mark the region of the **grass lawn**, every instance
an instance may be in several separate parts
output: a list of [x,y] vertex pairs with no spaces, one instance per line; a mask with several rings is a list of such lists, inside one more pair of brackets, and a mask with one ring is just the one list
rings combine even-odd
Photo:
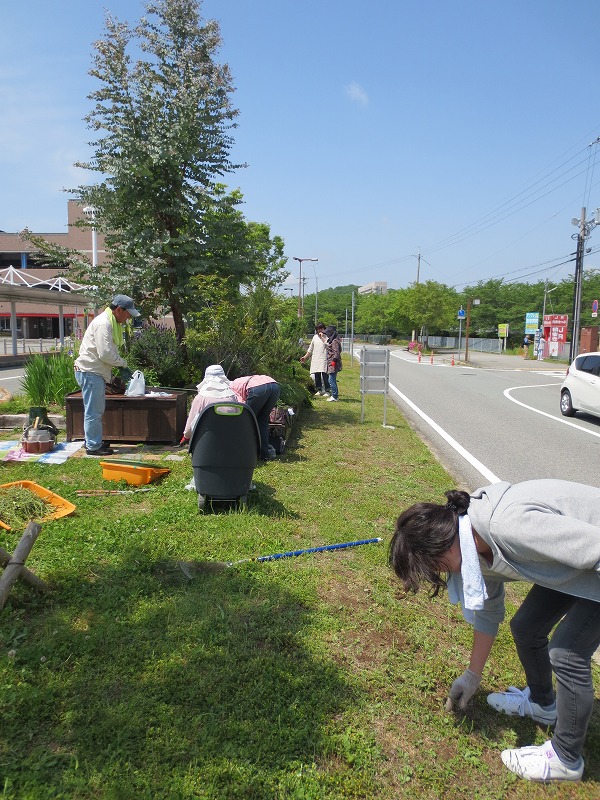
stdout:
[[[440,499],[453,482],[389,402],[385,429],[382,397],[368,396],[362,425],[358,367],[340,373],[340,403],[315,402],[300,412],[283,458],[257,467],[246,512],[198,515],[195,494],[183,488],[191,476],[189,455],[181,462],[153,459],[173,471],[148,493],[78,499],[76,489],[118,487],[103,480],[97,460],[75,456],[59,467],[0,462],[0,482],[31,479],[76,504],[76,514],[45,524],[26,564],[54,587],[43,597],[19,583],[0,615],[0,799],[17,800],[65,798],[113,800],[254,799],[407,799],[599,798],[600,794],[600,716],[597,704],[587,741],[585,781],[577,785],[544,787],[519,780],[503,767],[499,754],[503,747],[546,741],[547,733],[529,721],[498,716],[486,705],[486,692],[524,683],[507,625],[503,626],[477,695],[466,715],[443,711],[448,686],[467,664],[471,631],[446,598],[400,597],[399,586],[387,565],[387,546],[397,513],[416,500]],[[383,543],[263,563],[247,563],[220,571],[200,569],[195,562],[229,561],[276,552],[380,536]],[[0,545],[12,552],[21,532],[0,532]],[[510,614],[526,590],[522,584],[509,588]]]

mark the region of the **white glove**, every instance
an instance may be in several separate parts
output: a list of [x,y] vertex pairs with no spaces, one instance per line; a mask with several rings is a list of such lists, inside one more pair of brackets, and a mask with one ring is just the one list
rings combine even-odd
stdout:
[[481,676],[468,669],[464,673],[455,680],[450,687],[448,699],[446,703],[446,710],[451,711],[455,702],[459,709],[464,711],[468,703],[479,687],[481,680]]

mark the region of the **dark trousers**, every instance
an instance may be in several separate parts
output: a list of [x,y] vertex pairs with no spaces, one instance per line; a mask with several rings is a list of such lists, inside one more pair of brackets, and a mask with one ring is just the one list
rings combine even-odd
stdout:
[[255,415],[257,420],[261,442],[261,458],[267,458],[269,454],[268,447],[268,436],[270,416],[271,410],[276,406],[280,393],[280,387],[278,383],[272,382],[255,387],[249,388],[246,404],[251,408]]
[[[591,673],[591,657],[600,644],[600,603],[564,594],[535,584],[511,621],[511,628],[518,654],[524,669],[532,700],[541,705],[553,704],[552,672],[556,677],[557,723],[552,741],[553,747],[561,759],[568,763],[576,763],[581,756],[594,701],[594,691]],[[557,626],[549,642],[550,631]]]
[[329,391],[329,381],[327,373],[323,372],[315,372],[314,375],[314,379],[316,391]]

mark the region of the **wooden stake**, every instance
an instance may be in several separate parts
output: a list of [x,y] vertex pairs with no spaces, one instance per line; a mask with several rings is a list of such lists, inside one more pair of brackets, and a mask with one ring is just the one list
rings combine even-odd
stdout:
[[[49,591],[50,589],[49,585],[36,575],[24,566],[23,565],[19,578],[36,590],[44,593]],[[9,552],[0,547],[0,565],[5,567],[11,562],[11,556]]]
[[42,529],[41,525],[31,521],[27,526],[15,550],[13,555],[0,578],[0,612],[5,604],[12,587],[19,577],[23,569],[25,561]]

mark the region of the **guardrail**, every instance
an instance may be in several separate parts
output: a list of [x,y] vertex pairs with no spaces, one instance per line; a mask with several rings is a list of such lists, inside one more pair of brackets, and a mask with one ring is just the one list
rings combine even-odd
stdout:
[[12,356],[21,354],[28,355],[35,353],[40,353],[53,351],[57,351],[62,349],[69,350],[73,346],[70,337],[65,337],[64,342],[64,348],[61,348],[60,340],[58,338],[48,339],[38,338],[40,339],[16,339],[16,354],[13,354],[12,339],[3,336],[0,340],[0,355]]

